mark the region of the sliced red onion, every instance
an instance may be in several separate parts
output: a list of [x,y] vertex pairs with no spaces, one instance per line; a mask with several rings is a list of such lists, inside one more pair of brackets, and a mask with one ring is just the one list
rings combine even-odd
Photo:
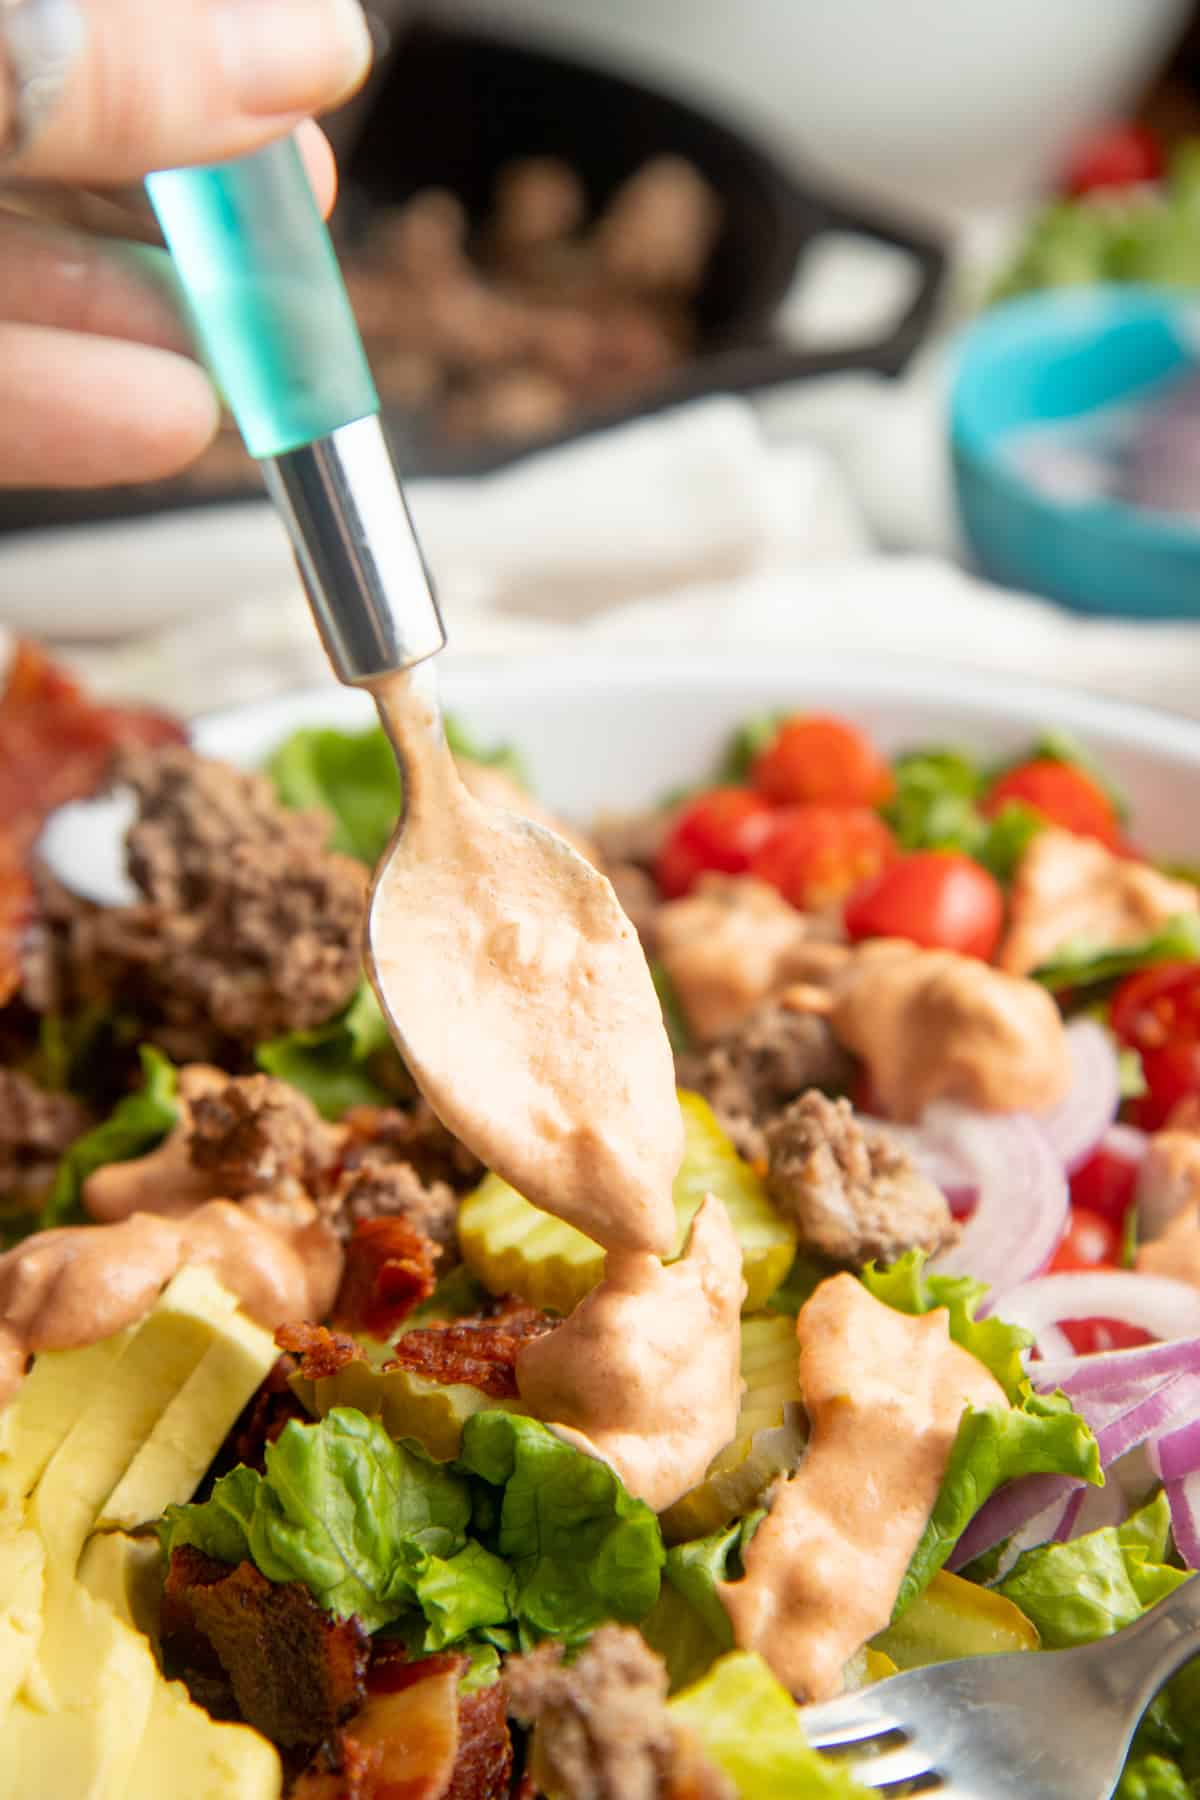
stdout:
[[921,1125],[932,1142],[941,1144],[972,1175],[978,1201],[957,1242],[932,1260],[930,1268],[939,1273],[972,1275],[988,1284],[990,1292],[983,1311],[993,1306],[996,1296],[1026,1281],[1046,1265],[1058,1245],[1068,1217],[1069,1195],[1063,1172],[1044,1135],[1026,1114],[987,1116],[943,1102],[929,1108]]
[[1200,1376],[1200,1337],[1188,1337],[1120,1350],[1093,1353],[1037,1362],[1031,1365],[1030,1375],[1036,1387],[1044,1392],[1060,1388],[1070,1396],[1099,1390],[1111,1393],[1130,1390],[1153,1379],[1160,1380],[1179,1373]]
[[1058,1536],[1060,1541],[1069,1541],[1101,1529],[1123,1523],[1128,1511],[1124,1494],[1118,1481],[1111,1479],[1100,1489],[1090,1487],[1078,1489],[1072,1496]]
[[908,1125],[869,1115],[860,1115],[862,1122],[885,1134],[911,1157],[923,1174],[944,1193],[955,1217],[964,1217],[972,1210],[975,1202],[974,1174],[954,1153],[952,1148],[941,1142],[922,1124]]
[[1181,1479],[1200,1470],[1200,1417],[1195,1417],[1186,1423],[1158,1438],[1151,1450],[1151,1464],[1162,1480],[1169,1481]]
[[1102,1319],[1132,1325],[1160,1339],[1200,1337],[1200,1289],[1176,1279],[1132,1271],[1098,1270],[1047,1275],[1005,1292],[1001,1312],[1005,1321],[1028,1328],[1040,1342],[1044,1329],[1065,1320]]
[[1065,1033],[1070,1053],[1072,1076],[1067,1096],[1050,1111],[1036,1115],[1036,1122],[1062,1165],[1070,1174],[1088,1158],[1112,1124],[1120,1105],[1120,1071],[1116,1046],[1108,1030],[1094,1019],[1082,1018],[1070,1022]]
[[1020,1478],[1001,1489],[989,1499],[971,1521],[955,1546],[946,1566],[953,1572],[1009,1539],[1018,1544],[1017,1552],[1054,1538],[1060,1528],[1078,1482],[1072,1477],[1052,1475],[1033,1475]]
[[1200,1569],[1200,1470],[1182,1478],[1164,1483],[1171,1515],[1172,1529],[1176,1547],[1184,1563],[1193,1570]]

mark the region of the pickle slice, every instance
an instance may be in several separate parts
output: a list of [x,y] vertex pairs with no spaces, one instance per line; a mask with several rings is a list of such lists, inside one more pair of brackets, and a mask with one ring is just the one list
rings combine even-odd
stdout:
[[[462,1257],[475,1276],[494,1294],[511,1293],[544,1310],[567,1314],[601,1280],[605,1252],[577,1229],[536,1208],[494,1174],[489,1174],[459,1208],[458,1231]],[[698,1094],[679,1093],[685,1128],[685,1155],[673,1188],[678,1231],[674,1255],[681,1252],[691,1221],[706,1194],[712,1192],[724,1201],[743,1252],[743,1270],[747,1284],[746,1313],[760,1310],[788,1273],[795,1253],[795,1232],[773,1209],[760,1178],[736,1153],[706,1102]]]
[[794,1321],[779,1315],[742,1318],[741,1371],[745,1385],[735,1438],[715,1457],[702,1481],[659,1517],[665,1541],[671,1543],[711,1535],[753,1509],[772,1482],[797,1464],[806,1440],[806,1424],[801,1405]]
[[334,1375],[314,1381],[295,1377],[291,1384],[304,1406],[317,1417],[324,1417],[333,1407],[351,1407],[380,1420],[392,1438],[415,1440],[430,1456],[441,1462],[458,1456],[464,1424],[476,1411],[499,1407],[516,1414],[528,1410],[514,1399],[499,1400],[468,1384],[440,1384],[404,1367],[382,1370],[360,1361],[347,1365]]

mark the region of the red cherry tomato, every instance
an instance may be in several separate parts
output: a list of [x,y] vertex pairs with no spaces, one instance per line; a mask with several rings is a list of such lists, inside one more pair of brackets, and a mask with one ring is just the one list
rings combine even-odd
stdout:
[[890,797],[894,784],[890,768],[869,739],[858,727],[837,717],[810,714],[785,721],[772,742],[755,760],[750,777],[754,787],[777,804],[809,804],[874,807]]
[[657,883],[666,898],[678,898],[688,893],[701,874],[708,872],[745,873],[755,850],[763,841],[775,816],[767,800],[743,788],[717,788],[698,795],[681,812],[660,850],[655,869]]
[[1138,1166],[1136,1162],[1101,1145],[1070,1177],[1071,1204],[1078,1209],[1107,1220],[1120,1234],[1130,1206],[1133,1202]]
[[1140,1051],[1147,1092],[1132,1104],[1132,1115],[1136,1123],[1146,1130],[1159,1130],[1179,1102],[1200,1093],[1200,963],[1169,963],[1146,969],[1124,979],[1114,996],[1111,1012],[1112,1028],[1120,1041]]
[[1148,127],[1135,123],[1126,123],[1101,129],[1085,137],[1076,148],[1069,162],[1063,185],[1068,194],[1079,195],[1101,188],[1121,187],[1158,180],[1163,172],[1163,156],[1157,136]]
[[1079,835],[1096,838],[1112,849],[1123,848],[1120,823],[1110,797],[1092,777],[1076,766],[1044,758],[1014,768],[992,783],[982,809],[991,817],[1010,801],[1021,802],[1054,824]]
[[945,948],[989,960],[995,950],[1003,927],[1004,897],[998,883],[986,869],[962,852],[930,850],[904,854],[853,892],[845,907],[845,925],[851,940],[889,936],[903,937],[928,948]]
[[1081,1355],[1135,1347],[1152,1342],[1152,1335],[1139,1328],[1122,1322],[1099,1319],[1064,1321],[1060,1326],[1076,1353]]
[[1065,1234],[1048,1268],[1049,1273],[1073,1272],[1117,1265],[1120,1254],[1120,1235],[1115,1225],[1107,1218],[1079,1207],[1073,1207]]
[[750,862],[750,874],[778,889],[792,904],[802,910],[817,911],[840,903],[849,892],[896,857],[897,849],[891,833],[876,813],[861,807],[831,807],[811,805],[777,809],[769,834]]

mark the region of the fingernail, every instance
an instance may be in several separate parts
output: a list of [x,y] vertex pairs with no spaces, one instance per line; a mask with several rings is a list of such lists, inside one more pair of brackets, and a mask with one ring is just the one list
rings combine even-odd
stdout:
[[10,76],[8,102],[3,108],[2,153],[15,156],[29,142],[57,104],[68,73],[83,45],[85,32],[83,15],[72,0],[0,0],[0,75],[6,61]]
[[215,14],[219,47],[237,104],[253,114],[267,115],[314,111],[332,106],[360,84],[369,69],[372,57],[372,43],[364,12],[357,0],[219,0]]

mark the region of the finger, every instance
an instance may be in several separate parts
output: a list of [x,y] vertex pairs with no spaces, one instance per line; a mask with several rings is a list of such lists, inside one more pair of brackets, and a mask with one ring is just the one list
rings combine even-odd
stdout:
[[219,410],[212,386],[196,364],[167,350],[24,324],[0,324],[0,487],[93,487],[158,479],[178,472],[202,453],[218,429]]
[[183,353],[190,351],[191,337],[175,302],[167,253],[142,246],[99,239],[41,221],[10,217],[0,227],[0,319],[138,342]]
[[312,120],[304,120],[296,130],[295,138],[319,208],[323,217],[328,218],[336,202],[338,191],[338,171],[333,149],[321,128]]
[[[371,38],[359,0],[36,0],[20,0],[26,53],[15,73],[31,92],[38,15],[44,15],[56,50],[68,36],[76,45],[49,113],[11,169],[25,176],[98,185],[134,181],[156,168],[221,160],[250,152],[301,122],[306,115],[335,106],[361,84],[371,64]],[[0,143],[12,126],[0,83]]]

